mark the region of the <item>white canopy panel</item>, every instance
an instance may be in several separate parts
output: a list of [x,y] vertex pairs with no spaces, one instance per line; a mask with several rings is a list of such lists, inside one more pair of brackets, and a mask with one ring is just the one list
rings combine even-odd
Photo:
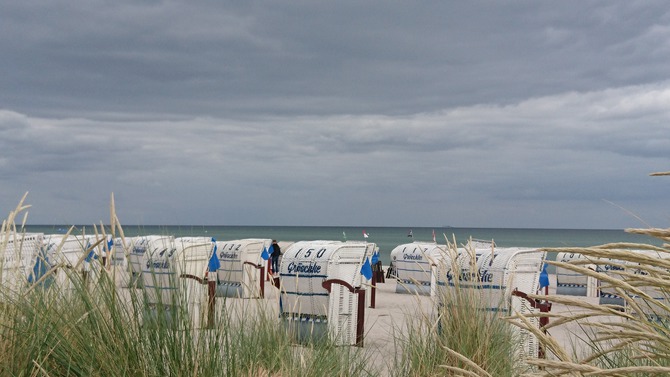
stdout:
[[[375,249],[376,245],[362,242],[316,241],[304,241],[294,243],[284,253],[280,267],[281,291],[281,315],[284,320],[295,325],[296,336],[302,340],[327,334],[338,344],[354,344],[357,339],[356,326],[362,313],[358,313],[358,294],[349,289],[363,291],[361,269],[364,263]],[[330,286],[330,292],[322,285],[326,281],[335,281]]]
[[415,242],[400,245],[393,249],[390,254],[391,260],[397,281],[396,290],[397,293],[407,293],[428,295],[431,291],[431,266],[435,266],[446,254],[446,246],[434,243],[420,242]]
[[217,296],[226,297],[259,298],[261,294],[260,286],[261,280],[265,278],[261,272],[265,270],[258,267],[266,267],[267,263],[265,259],[261,258],[264,250],[269,254],[269,250],[272,243],[272,239],[240,239],[242,240],[217,241],[217,254],[220,263],[220,267],[217,271]]

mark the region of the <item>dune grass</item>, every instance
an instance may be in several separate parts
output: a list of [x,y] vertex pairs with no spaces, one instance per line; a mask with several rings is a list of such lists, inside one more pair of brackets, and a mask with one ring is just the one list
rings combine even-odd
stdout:
[[216,324],[212,329],[195,327],[187,311],[179,307],[170,312],[171,319],[158,315],[148,323],[145,316],[148,308],[143,305],[142,290],[131,289],[121,296],[110,278],[103,274],[93,287],[84,285],[76,274],[71,277],[75,282],[67,295],[53,285],[47,289],[35,289],[23,296],[11,295],[3,297],[0,315],[0,375],[30,376],[35,375],[64,376],[164,376],[168,375],[187,376],[283,376],[306,375],[335,376],[358,376],[375,375],[368,367],[366,352],[359,348],[337,347],[326,341],[305,345],[294,344],[276,318],[268,316],[269,311],[257,310],[249,316],[250,308],[228,308],[224,299],[217,307]]
[[[437,317],[421,313],[408,313],[407,316],[412,319],[396,330],[395,338],[398,355],[390,369],[393,376],[435,376],[439,375],[470,376],[518,376],[524,369],[524,364],[517,353],[518,331],[502,316],[494,311],[482,310],[480,290],[455,287],[455,289],[438,289],[436,297],[432,298],[433,304],[437,309]],[[456,264],[456,242],[447,241],[448,255],[443,256],[442,261],[452,261],[451,271],[461,271],[461,267]],[[471,276],[477,276],[476,266],[471,264]],[[465,246],[473,256],[475,250],[470,246]]]
[[[538,334],[552,356],[549,360],[530,360],[532,364],[543,368],[541,375],[550,376],[577,375],[600,376],[639,376],[670,375],[670,244],[670,229],[627,229],[633,233],[648,235],[663,240],[663,246],[647,244],[609,244],[592,247],[548,249],[548,251],[580,253],[587,258],[575,263],[563,262],[548,262],[577,273],[594,277],[600,282],[600,289],[606,289],[622,298],[624,305],[604,305],[590,304],[576,297],[552,296],[542,298],[578,309],[578,313],[555,313],[547,329],[572,323],[582,329],[587,343],[590,347],[585,354],[575,354],[563,348],[550,336]],[[587,268],[586,263],[603,267],[597,271]],[[620,268],[615,274],[606,271],[609,266]]]
[[492,313],[476,309],[468,299],[462,299],[459,305],[454,305],[453,301],[441,308],[440,317],[436,319],[429,316],[412,317],[416,320],[406,322],[406,328],[396,332],[395,339],[399,354],[389,369],[392,376],[426,376],[449,375],[480,376],[518,376],[522,367],[514,353],[516,336],[511,326],[502,318]]

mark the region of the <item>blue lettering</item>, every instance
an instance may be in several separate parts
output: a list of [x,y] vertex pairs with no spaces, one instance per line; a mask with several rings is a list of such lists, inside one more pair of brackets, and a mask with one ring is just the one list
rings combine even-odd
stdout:
[[604,265],[603,268],[606,271],[623,271],[624,269],[625,268],[617,266],[609,265]]
[[322,267],[315,262],[311,262],[306,264],[301,262],[295,263],[297,262],[291,262],[288,266],[288,273],[316,274],[320,273]]
[[493,282],[493,274],[487,271],[482,272],[484,273],[480,273],[480,281],[482,282],[489,283]]
[[[493,283],[493,273],[486,271],[478,273],[467,270],[462,270],[458,276],[458,280],[463,282],[478,281],[486,283]],[[448,282],[453,283],[454,277],[451,271],[448,271],[446,275]]]
[[236,253],[232,253],[224,251],[219,254],[219,259],[238,259],[238,254]]
[[171,266],[170,265],[169,261],[158,261],[154,262],[150,261],[147,261],[146,266],[147,269],[167,269]]

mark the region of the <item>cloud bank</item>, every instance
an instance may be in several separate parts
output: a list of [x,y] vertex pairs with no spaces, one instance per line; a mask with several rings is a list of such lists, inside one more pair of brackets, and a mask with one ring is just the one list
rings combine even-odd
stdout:
[[106,219],[109,196],[114,191],[120,220],[128,224],[318,225],[616,228],[644,226],[631,212],[654,226],[668,226],[668,180],[647,174],[670,169],[670,146],[670,16],[663,2],[575,2],[561,9],[535,2],[445,4],[361,3],[313,4],[308,2],[254,3],[203,2],[188,4],[169,2],[0,2],[0,11],[9,17],[0,25],[1,70],[10,73],[0,78],[0,209],[7,213],[28,190],[32,223],[91,223]]

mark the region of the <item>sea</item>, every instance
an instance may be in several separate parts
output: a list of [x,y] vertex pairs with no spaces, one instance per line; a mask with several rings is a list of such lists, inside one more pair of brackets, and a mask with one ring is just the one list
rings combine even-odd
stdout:
[[[390,261],[390,253],[396,246],[416,241],[433,242],[433,232],[437,243],[446,244],[445,238],[460,245],[467,243],[470,238],[485,241],[494,241],[498,247],[585,247],[620,242],[661,245],[662,241],[652,237],[629,233],[621,230],[549,229],[483,228],[469,228],[447,227],[440,228],[416,227],[360,227],[338,226],[206,226],[194,225],[190,226],[178,225],[124,225],[123,230],[126,237],[146,235],[172,235],[176,237],[193,236],[206,236],[221,241],[254,238],[275,239],[281,242],[289,242],[319,240],[352,241],[365,241],[374,243],[378,246],[382,263],[387,266]],[[28,225],[25,231],[49,234],[66,233],[70,226],[62,225]],[[76,226],[73,234],[94,234],[93,226]],[[552,259],[550,253],[547,259]]]

